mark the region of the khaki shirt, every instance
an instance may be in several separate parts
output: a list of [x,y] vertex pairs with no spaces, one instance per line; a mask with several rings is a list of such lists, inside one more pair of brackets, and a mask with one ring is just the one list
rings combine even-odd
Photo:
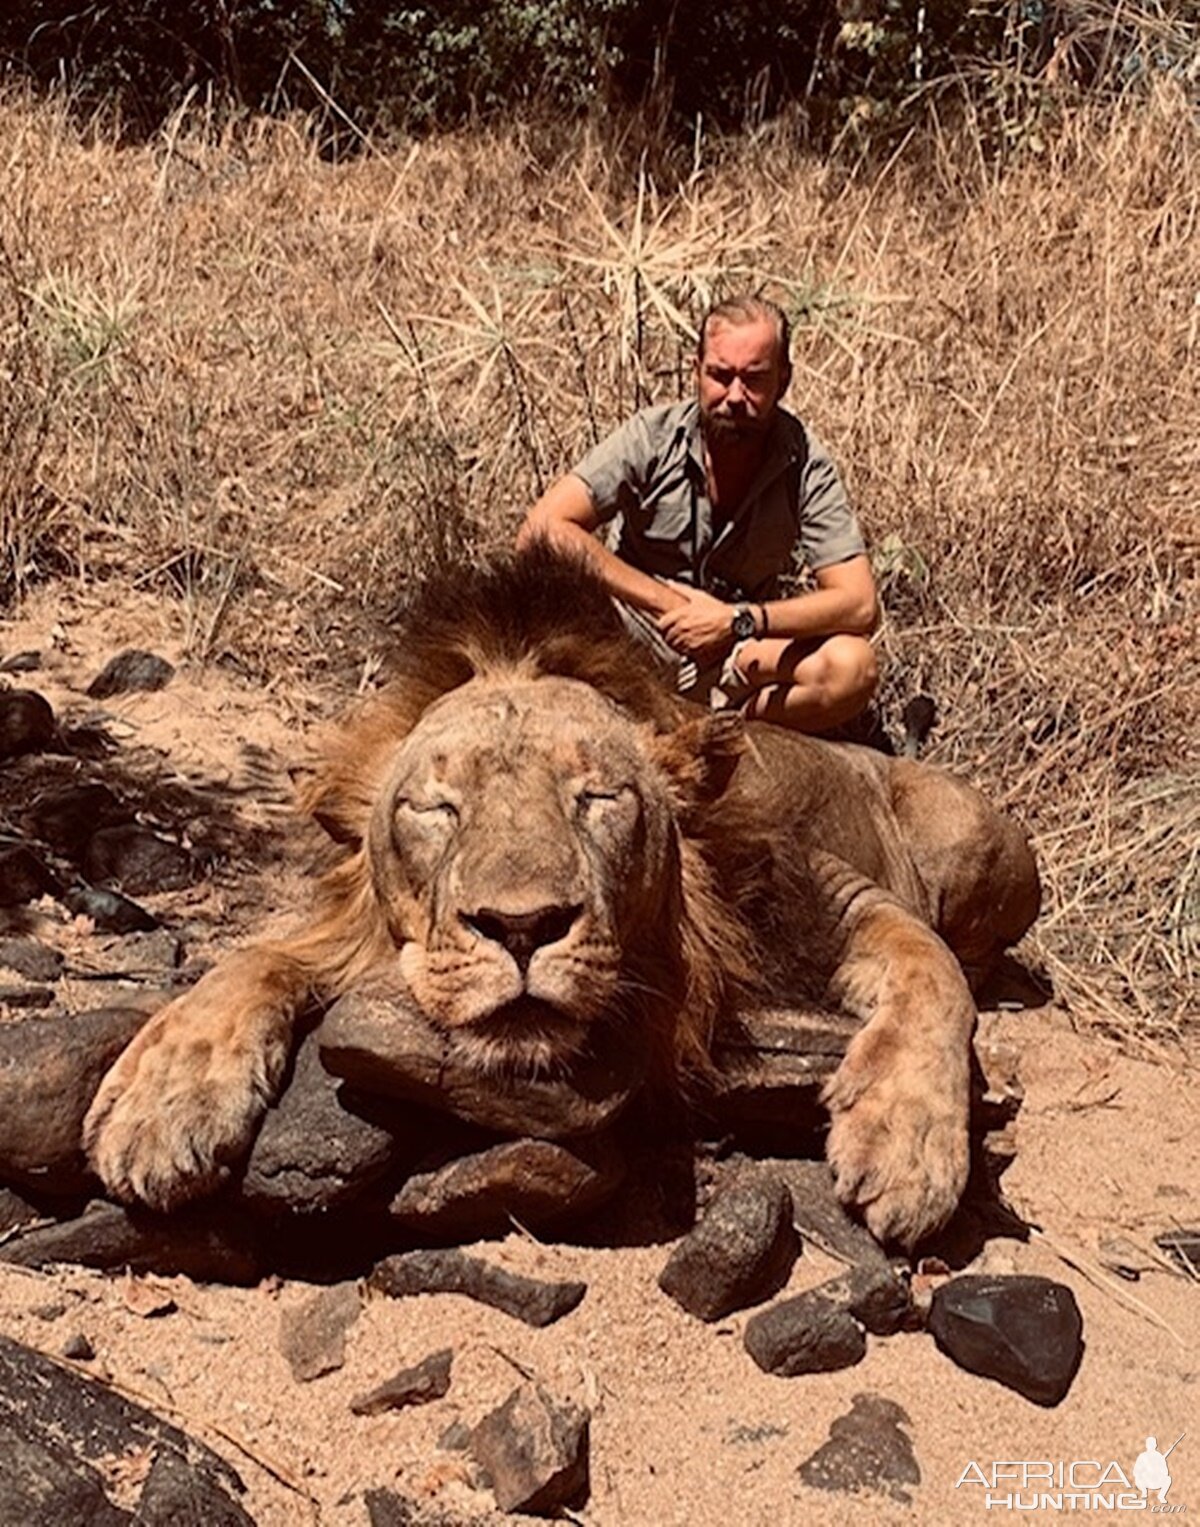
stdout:
[[865,545],[834,465],[823,446],[798,418],[780,408],[769,435],[762,467],[732,519],[715,535],[713,509],[707,493],[698,405],[693,401],[643,410],[598,445],[572,470],[590,490],[595,508],[605,523],[620,515],[619,537],[615,550],[629,564],[653,576],[704,588],[726,599],[776,597],[779,577],[791,567],[796,549],[813,571],[864,553]]

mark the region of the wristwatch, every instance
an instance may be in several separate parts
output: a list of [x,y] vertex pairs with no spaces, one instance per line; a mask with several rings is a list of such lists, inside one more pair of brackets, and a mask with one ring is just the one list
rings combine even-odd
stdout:
[[735,606],[731,624],[731,630],[734,640],[738,642],[747,640],[756,637],[758,630],[758,623],[753,609],[750,605],[742,603]]

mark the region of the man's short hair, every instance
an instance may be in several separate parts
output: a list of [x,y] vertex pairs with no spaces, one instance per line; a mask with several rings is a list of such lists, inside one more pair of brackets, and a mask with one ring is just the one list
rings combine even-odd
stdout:
[[698,359],[703,359],[710,324],[717,322],[737,326],[766,320],[774,324],[779,354],[786,369],[790,362],[790,322],[784,310],[771,300],[753,294],[740,294],[723,299],[708,309],[700,323],[697,351]]

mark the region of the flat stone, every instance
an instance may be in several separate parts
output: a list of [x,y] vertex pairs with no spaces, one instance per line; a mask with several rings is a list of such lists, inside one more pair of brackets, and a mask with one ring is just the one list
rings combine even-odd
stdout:
[[534,1327],[548,1326],[578,1306],[586,1292],[586,1283],[571,1281],[550,1283],[520,1276],[453,1249],[405,1252],[382,1259],[367,1278],[369,1287],[396,1298],[425,1293],[457,1293],[498,1309]]
[[42,1218],[41,1211],[12,1190],[0,1187],[0,1235],[16,1228],[30,1224]]
[[832,1173],[827,1162],[780,1158],[764,1160],[760,1168],[781,1177],[792,1196],[794,1223],[805,1241],[854,1265],[890,1266],[886,1253],[866,1228],[851,1217],[836,1196]]
[[395,1129],[355,1111],[348,1089],[322,1067],[316,1033],[309,1033],[296,1053],[291,1080],[276,1105],[267,1112],[249,1159],[240,1192],[244,1202],[266,1211],[323,1212],[352,1203],[395,1162],[413,1154],[416,1146],[405,1138],[402,1105],[392,1105]]
[[90,835],[83,852],[81,866],[87,879],[95,884],[118,888],[125,894],[137,896],[183,889],[201,879],[202,867],[187,849],[136,823],[126,823],[101,828]]
[[858,1363],[866,1354],[866,1342],[863,1328],[842,1306],[831,1300],[819,1288],[780,1302],[752,1316],[745,1327],[743,1340],[746,1349],[761,1370],[783,1377],[841,1369]]
[[133,820],[133,814],[105,783],[98,781],[85,781],[44,791],[36,797],[22,818],[24,829],[56,850],[75,860],[79,859],[89,837],[100,828]]
[[279,1346],[297,1381],[305,1382],[342,1367],[344,1362],[346,1333],[361,1314],[362,1302],[357,1284],[343,1283],[319,1291],[298,1305],[281,1309]]
[[724,1127],[782,1125],[792,1130],[806,1122],[810,1128],[826,1116],[820,1097],[825,1082],[836,1070],[861,1022],[846,1015],[805,1009],[765,1009],[746,1012],[719,1029],[714,1042],[714,1064],[721,1077],[705,1108]]
[[[148,1527],[183,1527],[192,1522],[206,1527],[253,1527],[253,1522],[235,1499],[245,1488],[235,1470],[200,1441],[101,1384],[0,1335],[0,1521],[73,1527],[110,1527],[133,1520]],[[131,1514],[112,1506],[103,1493],[100,1474],[94,1466],[135,1453],[169,1459],[152,1491],[150,1487],[159,1463],[152,1468]],[[175,1501],[175,1515],[167,1514],[160,1503],[168,1493]],[[186,1515],[180,1507],[185,1498],[192,1503]]]
[[62,954],[57,950],[34,939],[0,938],[0,965],[14,971],[32,981],[41,982],[56,982],[62,974],[65,962]]
[[183,1274],[199,1281],[244,1284],[256,1282],[264,1268],[256,1229],[236,1204],[220,1201],[160,1215],[96,1201],[75,1218],[24,1231],[0,1245],[0,1262],[41,1269],[56,1264],[77,1264],[106,1270],[127,1268],[134,1273]]
[[175,674],[174,665],[157,655],[140,649],[126,649],[113,657],[89,685],[86,692],[93,699],[104,699],[122,693],[138,691],[148,692],[163,688]]
[[7,759],[30,753],[45,751],[57,738],[57,725],[53,709],[43,696],[32,690],[13,689],[0,691],[0,759]]
[[994,1379],[1040,1405],[1053,1407],[1067,1394],[1083,1354],[1082,1319],[1073,1293],[1066,1285],[1038,1276],[997,1276],[969,1275],[953,1279],[934,1290],[928,1326],[939,1348],[965,1369]]
[[55,993],[52,988],[23,985],[6,985],[0,985],[0,1008],[19,1009],[42,1009],[52,1006],[55,1000]]
[[136,902],[119,892],[81,885],[65,893],[61,899],[73,914],[90,918],[97,930],[119,934],[153,930],[159,927],[159,920]]
[[0,673],[11,673],[36,671],[42,666],[42,654],[38,651],[32,649],[9,654],[0,660]]
[[589,1416],[585,1410],[556,1401],[540,1386],[530,1381],[515,1389],[501,1406],[484,1417],[472,1431],[470,1452],[487,1476],[501,1510],[543,1516],[557,1516],[562,1508],[583,1506],[589,1493]]
[[921,1484],[921,1474],[910,1437],[901,1427],[912,1425],[906,1412],[896,1402],[874,1395],[860,1393],[853,1398],[851,1411],[832,1422],[829,1437],[798,1469],[801,1480],[812,1488],[836,1492],[870,1491],[887,1495],[901,1504],[910,1505],[913,1500],[907,1487]]
[[45,895],[58,896],[62,890],[60,882],[41,857],[29,845],[18,844],[0,848],[0,908],[24,905]]
[[791,1194],[778,1178],[751,1174],[718,1192],[701,1221],[674,1249],[659,1278],[659,1286],[683,1308],[703,1320],[713,1321],[770,1297],[786,1284],[800,1247],[792,1222]]
[[554,1139],[598,1131],[619,1115],[643,1083],[646,1063],[629,1045],[627,1035],[599,1035],[594,1051],[567,1076],[537,1079],[513,1078],[482,1072],[457,1058],[451,1039],[433,1028],[402,993],[383,994],[350,994],[334,1004],[320,1028],[322,1061],[328,1069],[365,1090],[425,1105],[504,1134]]
[[414,1405],[423,1405],[444,1396],[449,1390],[453,1354],[451,1349],[443,1349],[429,1355],[421,1363],[405,1369],[372,1390],[351,1401],[351,1411],[358,1415],[373,1415]]
[[436,1167],[412,1174],[393,1199],[389,1213],[394,1222],[427,1238],[461,1242],[504,1233],[515,1222],[534,1231],[594,1209],[609,1198],[623,1180],[624,1163],[615,1151],[592,1142],[565,1144],[539,1139],[523,1139],[504,1142],[477,1152],[451,1158]]
[[146,1013],[130,1008],[105,1008],[86,1013],[32,1018],[0,1026],[0,1179],[19,1186],[59,1193],[80,1191],[91,1179],[80,1144],[83,1120],[105,1073],[146,1021]]

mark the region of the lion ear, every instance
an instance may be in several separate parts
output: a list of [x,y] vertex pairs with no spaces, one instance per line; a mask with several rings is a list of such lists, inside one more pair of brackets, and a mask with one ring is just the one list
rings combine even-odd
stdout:
[[683,808],[707,804],[719,798],[727,788],[747,744],[744,720],[738,712],[723,711],[708,714],[685,722],[670,733],[656,735],[652,745],[654,756],[670,780]]

